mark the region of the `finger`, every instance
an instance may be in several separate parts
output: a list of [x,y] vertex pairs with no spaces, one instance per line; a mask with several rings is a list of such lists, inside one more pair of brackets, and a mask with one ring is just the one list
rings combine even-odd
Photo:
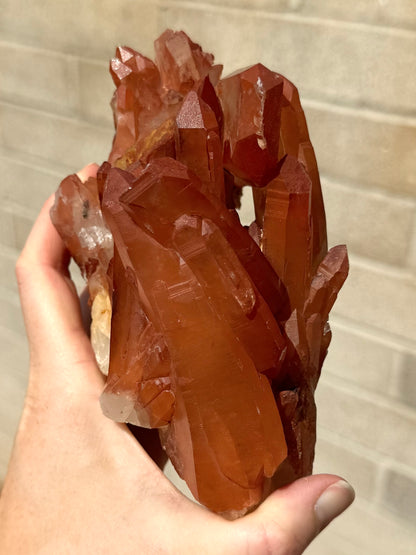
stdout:
[[86,166],[81,170],[77,173],[78,176],[82,182],[83,182],[87,181],[89,177],[95,177],[97,173],[97,171],[99,167],[97,164],[93,163]]
[[332,475],[317,475],[300,479],[290,485],[280,489],[271,494],[258,509],[241,521],[246,527],[249,523],[251,531],[258,531],[249,535],[254,553],[257,547],[270,549],[266,552],[301,554],[315,537],[335,518],[340,514],[353,502],[355,494],[351,486],[339,477]]
[[62,240],[52,223],[49,214],[54,201],[54,195],[51,195],[44,204],[39,215],[34,224],[23,249],[18,262],[18,267],[25,266],[35,266],[44,265],[62,271],[67,269],[69,261],[69,254],[66,250]]
[[30,233],[16,266],[16,272],[24,317],[29,340],[32,346],[39,342],[42,346],[47,341],[44,337],[57,331],[61,332],[79,327],[81,321],[78,298],[73,284],[69,279],[68,267],[69,261],[69,255],[58,233],[50,220],[49,213],[54,197],[50,197],[45,203]]
[[[68,267],[70,256],[60,236],[52,223],[50,216],[50,210],[54,201],[54,194],[45,203],[29,235],[24,248],[17,263],[16,270],[25,321],[30,341],[31,332],[38,331],[38,322],[47,322],[47,318],[40,318],[48,308],[63,306],[67,309],[66,314],[62,314],[62,325],[73,329],[77,328],[82,320],[80,316],[79,304],[73,283],[68,280],[69,276]],[[83,182],[95,174],[98,168],[96,164],[90,164],[81,170],[78,175]],[[56,302],[54,293],[58,293],[61,300],[60,304]],[[37,306],[40,300],[41,306]]]
[[[68,271],[69,255],[49,216],[49,212],[54,197],[50,197],[46,202],[28,238],[16,267],[23,312],[30,346],[32,363],[39,366],[43,359],[49,359],[51,369],[55,364],[54,376],[43,375],[43,380],[52,379],[53,385],[59,377],[65,379],[65,372],[61,372],[61,367],[81,368],[80,361],[84,360],[95,367],[95,361],[89,340],[83,329],[79,300],[74,285],[70,279]],[[80,172],[80,177],[85,180],[96,172],[97,165],[90,165]],[[59,363],[60,373],[55,367]]]

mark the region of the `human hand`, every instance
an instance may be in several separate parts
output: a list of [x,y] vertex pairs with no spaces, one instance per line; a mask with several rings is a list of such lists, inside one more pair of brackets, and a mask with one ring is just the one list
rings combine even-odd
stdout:
[[[353,502],[353,490],[336,475],[320,475],[304,478],[271,494],[253,513],[233,522],[229,522],[187,499],[167,479],[126,427],[104,417],[98,399],[103,388],[103,378],[98,370],[88,336],[83,327],[79,301],[68,271],[69,256],[49,217],[51,197],[42,209],[17,264],[16,270],[30,349],[30,376],[24,408],[0,502],[0,552],[10,554],[118,553],[211,554],[299,554],[325,526]],[[92,165],[78,173],[83,180],[96,173],[96,166]]]

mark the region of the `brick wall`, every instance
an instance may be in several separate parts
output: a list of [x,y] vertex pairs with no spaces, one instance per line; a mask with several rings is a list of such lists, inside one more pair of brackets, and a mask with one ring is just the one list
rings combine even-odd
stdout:
[[225,64],[225,73],[258,61],[288,76],[299,86],[321,170],[327,210],[330,244],[348,243],[351,261],[351,274],[334,309],[331,321],[335,336],[317,393],[320,426],[315,470],[342,474],[356,486],[358,497],[355,505],[308,549],[309,555],[414,553],[416,506],[416,249],[416,5],[414,0],[357,0],[348,3],[319,0],[200,0],[187,1],[79,0],[65,1],[0,0],[0,155],[2,171],[0,201],[0,479],[4,475],[22,403],[27,376],[27,352],[12,268],[33,220],[44,199],[53,192],[62,177],[89,162],[105,160],[112,139],[111,116],[108,104],[113,89],[106,65],[118,43],[128,44],[151,56],[153,39],[167,27],[183,29]]

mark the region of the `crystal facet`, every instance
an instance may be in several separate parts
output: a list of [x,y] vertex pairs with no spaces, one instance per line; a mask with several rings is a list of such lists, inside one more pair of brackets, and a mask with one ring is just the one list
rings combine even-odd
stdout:
[[[258,64],[221,80],[221,67],[183,32],[166,31],[155,41],[156,63],[128,47],[119,47],[109,66],[116,88],[112,103],[116,131],[108,163],[104,161],[95,178],[83,183],[74,175],[62,180],[50,217],[88,281],[92,306],[91,338],[101,369],[110,368],[101,400],[102,412],[113,420],[147,428],[158,428],[162,446],[197,500],[212,510],[234,519],[252,509],[274,488],[311,473],[315,442],[316,412],[314,393],[331,337],[327,316],[349,271],[345,245],[327,250],[325,215],[317,165],[296,87],[284,77]],[[236,209],[243,186],[252,186],[256,219],[247,229],[241,225]]]

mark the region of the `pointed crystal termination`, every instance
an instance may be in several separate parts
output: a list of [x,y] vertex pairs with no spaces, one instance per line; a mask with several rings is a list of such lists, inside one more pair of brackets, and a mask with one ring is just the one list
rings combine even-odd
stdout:
[[281,135],[280,156],[287,154],[295,157],[303,164],[312,184],[311,197],[312,241],[312,265],[314,272],[327,252],[327,241],[325,213],[318,169],[313,147],[310,141],[306,120],[301,104],[297,88],[285,77],[281,76],[283,80],[283,98],[281,114]]
[[112,105],[116,130],[109,162],[125,169],[132,160],[146,163],[146,158],[151,156],[152,146],[156,144],[164,151],[164,155],[175,156],[172,146],[173,137],[169,121],[175,118],[185,95],[193,89],[198,90],[200,96],[213,110],[222,130],[222,112],[214,88],[217,85],[223,66],[213,65],[214,56],[203,52],[199,45],[193,43],[185,33],[168,30],[155,41],[156,64],[136,51],[128,47],[119,47],[110,64],[110,72],[117,87],[112,100]]
[[110,61],[110,72],[117,88],[114,94],[112,102],[116,132],[113,142],[113,146],[109,158],[111,164],[125,153],[124,152],[136,142],[145,127],[147,131],[154,128],[155,113],[164,121],[163,104],[160,97],[160,88],[161,88],[159,71],[154,63],[131,48],[125,47],[118,47],[116,53],[116,57]]
[[[199,85],[197,92],[199,98],[207,104],[213,110],[217,122],[219,135],[222,142],[224,127],[224,115],[219,98],[214,87],[217,83],[217,77],[213,77],[212,74],[208,74]],[[218,79],[219,79],[222,68],[222,66],[214,66],[214,68],[220,68]]]
[[205,102],[200,99],[195,91],[191,91],[185,98],[176,120],[177,127],[176,140],[176,159],[184,164],[199,177],[203,185],[200,192],[217,197],[223,204],[225,201],[225,195],[224,176],[222,162],[222,146],[217,119],[213,111]]
[[[313,148],[309,136],[305,115],[302,109],[297,88],[287,79],[283,76],[279,75],[283,82],[283,89],[280,116],[281,121],[279,150],[278,157],[280,165],[287,154],[302,163],[311,181],[311,196],[312,266],[313,273],[315,271],[327,252],[326,221],[318,168]],[[265,202],[267,192],[267,187],[259,189],[253,188],[253,194],[257,224],[262,228],[264,216]]]
[[267,187],[263,227],[262,250],[272,265],[277,274],[281,277],[287,288],[291,304],[291,310],[303,308],[311,277],[311,182],[301,163],[291,156],[287,156],[282,166],[279,176],[272,180]]
[[345,245],[339,245],[330,249],[319,266],[315,275],[311,283],[309,294],[305,302],[304,310],[305,318],[317,313],[319,313],[325,321],[326,320],[332,307],[335,302],[337,295],[348,275],[349,268],[347,250]]
[[280,115],[282,102],[283,80],[279,75],[269,70],[260,63],[250,68],[222,80],[219,84],[218,89],[224,112],[225,123],[224,140],[224,165],[233,175],[241,180],[242,184],[251,184],[257,186],[264,186],[277,172],[279,145]]
[[[316,388],[320,373],[321,368],[328,349],[331,338],[331,333],[328,321],[329,313],[343,284],[348,276],[349,266],[347,250],[345,245],[339,245],[330,249],[319,266],[311,283],[309,294],[305,302],[304,311],[304,316],[307,322],[307,331],[310,330],[308,340],[309,348],[311,355],[311,359],[314,363],[315,371],[311,378],[311,382],[314,388]],[[319,338],[313,336],[312,329],[314,329]]]
[[179,93],[183,96],[192,89],[194,85],[206,77],[211,70],[214,58],[211,54],[205,53],[198,44],[192,42],[189,38],[183,31],[177,32],[170,30],[166,30],[155,42],[156,63],[160,70],[163,86],[166,91],[175,91]]
[[[109,366],[107,381],[100,400],[104,414],[118,422],[159,429],[161,444],[197,500],[212,510],[233,519],[256,507],[270,490],[312,472],[316,431],[316,411],[314,393],[331,338],[328,315],[348,272],[347,248],[338,245],[327,252],[326,223],[317,165],[296,87],[288,79],[258,64],[220,81],[221,67],[183,32],[166,31],[155,41],[156,64],[129,47],[119,47],[109,67],[117,90],[112,101],[116,130],[110,159],[99,168],[96,178],[84,184],[74,175],[63,180],[51,216],[67,247],[88,280],[93,316],[91,339],[102,370]],[[257,221],[243,228],[237,214],[243,185],[252,186]]]

